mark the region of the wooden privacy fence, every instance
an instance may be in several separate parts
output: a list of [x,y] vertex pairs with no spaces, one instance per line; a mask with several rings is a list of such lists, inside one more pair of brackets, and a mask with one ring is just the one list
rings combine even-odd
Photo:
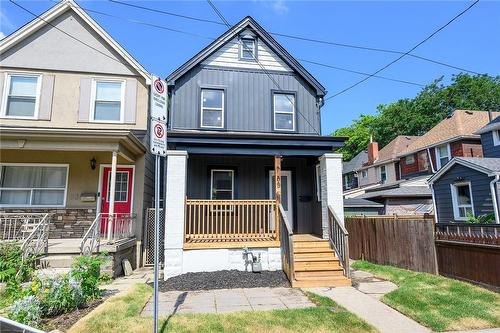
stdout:
[[422,272],[437,273],[437,266],[434,242],[434,222],[432,216],[404,216],[392,215],[390,216],[354,216],[345,218],[345,225],[349,235],[349,251],[351,259],[363,259],[374,263],[390,265]]

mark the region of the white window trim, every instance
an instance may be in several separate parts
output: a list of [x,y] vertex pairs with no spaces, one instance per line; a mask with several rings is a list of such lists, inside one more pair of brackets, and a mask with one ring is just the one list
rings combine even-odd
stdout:
[[[415,156],[413,154],[405,156],[405,165],[413,165],[415,162]],[[410,162],[412,163],[408,162],[408,158],[411,158],[412,160],[412,162]]]
[[[282,131],[295,132],[296,130],[296,120],[295,122],[296,114],[296,99],[295,94],[291,93],[275,91],[276,92],[273,92],[273,124],[274,122],[273,127],[275,131]],[[276,111],[276,103],[275,101],[276,95],[282,95],[289,96],[289,95],[293,96],[293,100],[292,107],[293,105],[293,110],[292,112],[284,111]],[[277,128],[276,125],[277,124],[276,119],[276,114],[291,114],[292,116],[292,129],[285,129]]]
[[[241,38],[240,57],[241,59],[248,60],[255,60],[256,58],[256,49],[257,43],[255,39],[251,38]],[[243,56],[245,47],[244,41],[246,40],[254,42],[253,43],[252,57],[248,58]]]
[[493,130],[492,134],[493,136],[493,142],[494,146],[496,146],[500,145],[500,129],[496,129],[498,130]]
[[[1,163],[0,167],[7,166],[27,166],[50,167],[66,167],[66,182],[64,190],[64,197],[62,205],[26,205],[12,204],[14,205],[6,204],[0,204],[0,208],[23,208],[30,207],[37,208],[66,207],[69,176],[69,164],[54,164],[32,163]],[[60,188],[4,188],[0,187],[0,189],[35,190],[39,189],[46,190],[63,190]]]
[[[200,127],[203,128],[216,128],[223,129],[225,126],[225,91],[224,89],[214,88],[201,88],[200,101]],[[221,108],[205,107],[203,107],[203,93],[207,90],[217,90],[222,92],[222,95]],[[210,126],[204,125],[204,110],[222,111],[220,112],[222,113],[221,120],[221,126]]]
[[[41,93],[41,89],[42,75],[37,73],[15,72],[10,73],[6,74],[4,83],[3,100],[1,108],[1,117],[3,118],[12,119],[37,120],[39,116],[39,110]],[[19,76],[36,77],[37,79],[36,96],[34,114],[32,117],[15,116],[11,116],[7,115],[7,101],[9,93],[11,80],[11,76]]]
[[[115,203],[121,203],[128,202],[129,198],[129,187],[128,185],[130,180],[129,177],[129,170],[117,170],[116,173],[117,174],[119,173],[128,175],[127,176],[127,189],[126,196],[125,200],[116,200],[115,198]],[[108,175],[108,186],[106,195],[106,199],[109,203],[110,192],[110,188],[109,184],[111,183],[111,172],[109,172]],[[115,192],[115,196],[116,198],[116,194]]]
[[[125,109],[124,107],[126,86],[126,80],[120,79],[98,78],[92,78],[91,105],[91,109],[89,115],[89,122],[94,123],[124,123],[124,113]],[[115,83],[117,82],[121,83],[121,89],[120,110],[120,120],[94,120],[95,114],[96,90],[97,82],[111,82]]]
[[468,185],[469,189],[470,196],[471,202],[470,206],[471,206],[472,213],[475,217],[474,206],[474,204],[471,183],[470,181],[466,182],[462,182],[458,183],[450,184],[452,199],[452,204],[453,208],[454,218],[456,220],[462,221],[467,220],[467,217],[460,217],[459,210],[460,207],[468,207],[468,205],[464,206],[465,205],[459,206],[458,201],[458,193],[457,186],[463,186]]
[[441,156],[439,153],[439,147],[445,146],[446,145],[448,156],[448,163],[451,159],[451,151],[450,144],[448,143],[440,145],[439,145],[435,147],[435,151],[436,165],[438,171],[444,165],[441,165],[440,157],[441,158],[446,156]]
[[213,180],[214,172],[230,172],[231,174],[231,186],[232,184],[231,193],[231,200],[234,200],[234,170],[230,169],[211,169],[210,186],[210,200],[215,200],[217,199],[213,199]]
[[[320,202],[321,200],[321,171],[320,164],[317,164],[315,167],[316,172],[315,176],[316,180],[316,196],[317,202]],[[343,176],[345,177],[346,186],[347,188],[348,182],[348,177],[347,175]]]
[[[384,165],[383,165],[379,167],[379,171],[380,181],[382,182],[386,182],[387,180],[387,167]],[[385,176],[385,180],[382,179],[382,168],[383,168]]]

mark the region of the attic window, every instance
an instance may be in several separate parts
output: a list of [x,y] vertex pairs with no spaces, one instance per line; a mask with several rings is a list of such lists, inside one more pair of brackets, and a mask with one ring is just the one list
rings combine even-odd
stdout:
[[255,45],[256,47],[255,39],[249,37],[245,37],[241,39],[240,52],[240,58],[243,59],[248,60],[252,60],[256,59]]

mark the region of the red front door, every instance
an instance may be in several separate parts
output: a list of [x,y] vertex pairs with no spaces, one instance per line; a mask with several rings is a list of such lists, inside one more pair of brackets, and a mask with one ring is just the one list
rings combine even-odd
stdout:
[[[133,168],[129,167],[117,167],[115,186],[115,195],[114,214],[130,214],[132,211],[132,195],[133,173]],[[102,180],[101,203],[101,213],[109,213],[110,187],[111,171],[111,167],[104,167]]]

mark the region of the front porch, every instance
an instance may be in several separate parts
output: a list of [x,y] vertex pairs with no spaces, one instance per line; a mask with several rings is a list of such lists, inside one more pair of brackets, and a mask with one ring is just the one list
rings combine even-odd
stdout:
[[[341,167],[341,155],[329,153],[335,145],[331,140],[316,137],[298,138],[291,136],[271,136],[265,143],[253,138],[250,144],[245,138],[213,138],[214,142],[200,137],[177,137],[171,134],[170,141],[179,150],[169,150],[167,160],[165,247],[165,279],[188,272],[214,271],[230,269],[247,270],[257,261],[262,270],[284,270],[294,286],[300,280],[305,287],[317,279],[329,285],[344,279],[345,243],[340,244],[336,225],[343,222]],[[331,219],[331,211],[341,218]],[[308,234],[312,239],[304,239],[299,236]],[[339,246],[343,249],[337,254]]]

